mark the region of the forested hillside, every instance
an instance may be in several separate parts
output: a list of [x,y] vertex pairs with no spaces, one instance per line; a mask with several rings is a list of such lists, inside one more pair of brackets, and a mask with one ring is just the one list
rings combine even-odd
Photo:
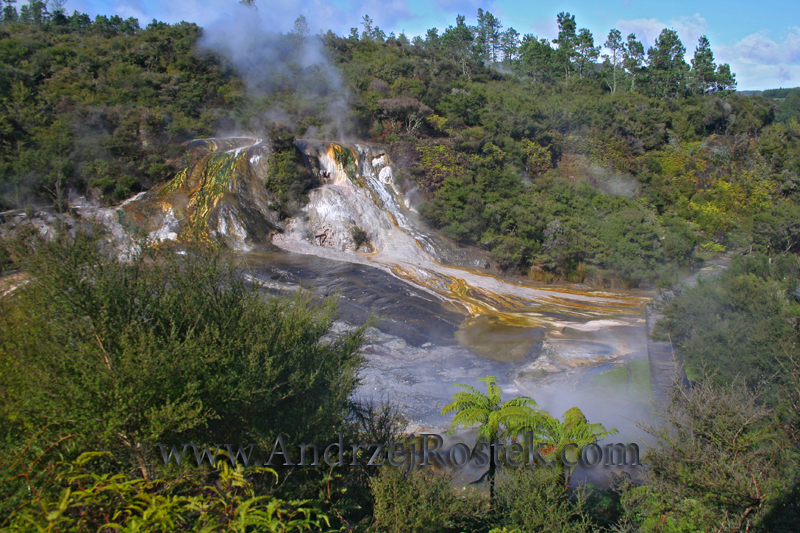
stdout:
[[[291,33],[270,35],[272,60],[287,67],[270,71],[255,85],[234,60],[208,46],[196,47],[204,32],[195,25],[152,23],[142,30],[136,20],[48,12],[36,1],[19,13],[7,6],[0,33],[0,181],[5,209],[46,202],[62,208],[68,188],[89,193],[113,203],[170,177],[181,164],[183,140],[234,131],[261,133],[276,122],[295,128],[297,136],[345,136],[389,144],[394,160],[402,166],[401,187],[418,187],[426,201],[418,207],[427,220],[457,241],[487,248],[500,267],[541,280],[565,280],[630,286],[673,283],[680,267],[693,263],[696,249],[715,251],[751,245],[768,253],[797,251],[800,128],[795,120],[775,121],[785,111],[772,100],[735,94],[735,76],[727,64],[716,65],[710,43],[703,36],[691,53],[672,30],[666,28],[648,51],[633,35],[623,36],[615,28],[598,40],[568,13],[558,13],[559,35],[553,42],[507,29],[490,13],[479,10],[477,26],[468,26],[463,15],[445,30],[430,29],[425,37],[388,36],[367,17],[347,36],[310,34],[302,16]],[[331,65],[300,67],[302,51],[321,45]],[[340,74],[344,81],[337,89],[325,80]]]
[[[514,428],[535,431],[545,458],[558,458],[573,442],[591,443],[610,433],[573,407],[558,420],[523,396],[502,402],[496,378],[486,377],[487,394],[467,386],[457,416],[502,441],[486,474],[488,489],[461,486],[421,468],[406,476],[399,468],[367,464],[372,448],[341,446],[338,464],[292,464],[284,451],[274,464],[249,462],[244,448],[277,451],[287,434],[293,454],[301,442],[376,443],[409,458],[423,446],[394,407],[356,399],[370,322],[343,333],[334,322],[336,301],[299,291],[291,296],[268,296],[207,240],[182,242],[184,251],[157,244],[124,262],[103,233],[17,231],[0,241],[0,381],[0,529],[12,531],[125,531],[578,532],[797,532],[800,497],[800,132],[796,89],[741,95],[729,66],[716,64],[709,40],[682,44],[675,31],[665,28],[651,49],[614,29],[596,38],[568,13],[558,13],[559,36],[552,42],[517,32],[481,9],[474,27],[463,17],[424,36],[386,35],[367,15],[349,35],[311,34],[303,16],[289,34],[248,34],[249,49],[235,50],[212,28],[100,16],[67,15],[63,0],[17,5],[5,0],[0,28],[0,209],[33,212],[35,207],[65,211],[70,192],[110,205],[171,178],[187,163],[186,140],[243,133],[271,139],[270,178],[284,218],[294,216],[308,186],[293,139],[357,140],[385,145],[397,167],[395,187],[420,192],[422,217],[458,243],[485,248],[500,269],[541,281],[571,281],[603,286],[674,286],[658,332],[674,345],[692,383],[673,387],[669,401],[657,407],[638,478],[615,476],[605,488],[569,486],[570,468],[547,468],[532,443],[521,446]],[[687,289],[673,284],[715,252],[736,251],[728,270]],[[184,465],[170,463],[163,443],[183,444]],[[511,451],[531,458],[527,468],[512,468]]]
[[793,119],[796,120],[800,119],[800,87],[793,88],[781,88],[755,92],[766,98],[771,99],[777,103],[780,107],[780,111],[776,116],[776,122],[787,122]]

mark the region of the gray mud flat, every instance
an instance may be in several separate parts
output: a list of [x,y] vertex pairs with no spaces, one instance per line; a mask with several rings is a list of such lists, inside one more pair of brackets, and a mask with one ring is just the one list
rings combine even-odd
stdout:
[[[607,365],[647,359],[647,341],[644,317],[630,325],[611,323],[606,327],[584,330],[567,327],[534,335],[524,332],[535,328],[511,328],[507,335],[513,342],[518,336],[534,338],[527,358],[494,360],[458,343],[459,328],[469,317],[454,311],[440,300],[378,268],[312,256],[283,253],[245,254],[243,266],[249,274],[267,285],[270,290],[304,287],[321,297],[339,294],[339,315],[333,334],[362,323],[370,314],[377,318],[376,327],[369,329],[363,352],[367,362],[356,397],[394,403],[408,419],[410,432],[444,433],[453,416],[441,416],[440,411],[460,389],[455,383],[464,383],[485,391],[485,385],[477,380],[488,375],[496,376],[506,399],[521,395],[532,396],[541,407],[560,417],[570,407],[579,406],[589,420],[621,430],[610,442],[643,442],[644,437],[636,427],[636,422],[649,422],[648,402],[630,398],[625,387],[615,391],[596,386],[592,381],[593,369]],[[601,481],[609,478],[608,470],[595,470],[583,474],[579,471],[574,479]],[[504,330],[493,330],[491,341],[502,343]],[[465,480],[476,473],[468,468],[463,474]],[[538,362],[540,372],[531,371]]]

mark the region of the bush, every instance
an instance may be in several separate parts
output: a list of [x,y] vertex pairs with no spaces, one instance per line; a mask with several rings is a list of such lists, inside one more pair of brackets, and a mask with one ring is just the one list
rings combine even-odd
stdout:
[[357,226],[351,227],[351,235],[353,239],[356,249],[360,248],[364,244],[368,241],[368,236],[366,232],[361,228]]
[[704,376],[689,389],[676,385],[667,404],[658,409],[659,427],[643,428],[655,438],[655,444],[648,449],[643,459],[645,467],[641,480],[642,486],[628,490],[621,499],[628,518],[641,532],[672,531],[750,531],[771,511],[787,488],[797,465],[797,458],[783,429],[776,423],[770,410],[761,405],[759,397],[740,382],[716,387],[708,376]]
[[336,432],[347,411],[347,400],[357,383],[363,327],[333,340],[322,340],[331,329],[336,301],[312,302],[311,296],[302,292],[290,298],[269,298],[237,277],[232,266],[214,252],[191,250],[183,257],[168,249],[146,249],[130,262],[123,262],[96,237],[80,234],[73,237],[61,235],[50,243],[36,238],[9,247],[16,267],[28,273],[32,281],[14,293],[14,299],[3,301],[0,325],[0,389],[4,390],[1,416],[31,429],[58,422],[64,430],[83,434],[91,450],[109,450],[129,459],[145,478],[152,477],[160,458],[157,443],[252,443],[262,450],[271,450],[278,432],[290,442],[313,442]]
[[463,522],[471,515],[476,516],[474,509],[478,504],[478,499],[468,496],[457,496],[454,488],[447,478],[436,474],[427,475],[424,471],[416,470],[406,477],[404,468],[387,466],[381,471],[380,475],[372,478],[370,484],[374,500],[374,527],[379,531],[390,533],[401,533],[422,531],[431,532],[447,531],[456,528],[459,521]]
[[5,531],[70,531],[78,533],[92,533],[111,529],[144,533],[168,531],[220,531],[241,532],[254,530],[285,533],[318,530],[324,524],[329,525],[326,517],[303,501],[286,502],[275,498],[256,495],[252,481],[253,473],[274,474],[270,469],[260,468],[245,472],[240,464],[236,469],[221,461],[208,479],[195,475],[172,481],[135,479],[126,474],[97,475],[90,464],[108,454],[86,453],[73,461],[39,465],[47,474],[47,485],[29,484],[30,500],[10,514],[2,525]]
[[581,490],[575,492],[572,499],[565,489],[563,470],[555,467],[539,467],[534,469],[521,467],[516,469],[506,471],[499,475],[496,496],[496,519],[494,525],[516,530],[522,533],[545,531],[554,531],[575,533],[592,531],[590,518],[586,512],[586,494]]

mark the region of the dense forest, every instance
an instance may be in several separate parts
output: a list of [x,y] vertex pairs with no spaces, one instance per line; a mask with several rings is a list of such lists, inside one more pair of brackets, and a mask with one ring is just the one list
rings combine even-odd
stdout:
[[[680,267],[693,263],[695,249],[716,251],[752,245],[765,250],[794,246],[799,159],[797,122],[775,120],[786,111],[770,99],[737,95],[729,65],[716,65],[708,39],[701,38],[688,65],[685,47],[673,30],[665,29],[650,49],[612,28],[603,46],[611,53],[600,58],[600,43],[568,13],[559,14],[559,37],[552,42],[507,29],[489,12],[478,11],[478,26],[467,26],[463,16],[445,30],[430,29],[425,38],[387,35],[367,17],[347,36],[310,36],[304,19],[299,17],[294,32],[264,36],[273,61],[284,68],[265,69],[257,79],[220,51],[203,44],[203,30],[192,24],[152,23],[142,30],[136,20],[48,12],[36,1],[20,13],[7,6],[0,32],[0,191],[5,209],[48,203],[62,208],[70,189],[114,203],[167,179],[182,165],[182,141],[233,131],[261,132],[278,122],[295,129],[296,135],[371,140],[388,144],[407,187],[417,186],[427,200],[419,208],[429,222],[460,243],[480,246],[491,252],[499,267],[544,280],[565,280],[629,286],[673,283]],[[299,68],[303,51],[320,46],[328,61]]]
[[[729,269],[669,299],[658,333],[676,344],[692,387],[678,387],[660,410],[641,478],[618,477],[613,487],[569,489],[560,470],[498,468],[496,493],[463,491],[425,470],[406,477],[397,469],[359,466],[341,468],[241,467],[163,467],[158,442],[249,442],[270,450],[278,431],[301,443],[342,433],[351,441],[409,445],[403,419],[389,406],[353,403],[366,325],[331,341],[335,302],[306,295],[266,299],[207,243],[195,243],[184,257],[148,247],[134,261],[120,262],[100,234],[62,234],[50,242],[29,234],[2,242],[2,268],[31,276],[0,304],[0,530],[255,531],[652,531],[797,531],[800,436],[800,302],[800,127],[797,89],[741,95],[729,66],[716,64],[710,42],[703,36],[691,53],[673,30],[665,29],[650,49],[615,29],[597,40],[568,13],[558,13],[559,36],[551,42],[507,28],[490,12],[479,10],[475,27],[460,15],[452,26],[412,38],[383,32],[367,15],[348,35],[311,34],[302,16],[288,34],[252,35],[253,49],[267,50],[270,68],[253,69],[194,23],[170,24],[65,12],[62,3],[5,1],[0,28],[0,208],[65,210],[72,192],[109,205],[170,179],[184,164],[185,141],[217,135],[292,131],[296,137],[371,141],[386,145],[398,167],[397,187],[419,190],[425,201],[417,207],[427,221],[460,244],[483,247],[501,269],[545,282],[562,280],[604,286],[672,286],[683,274],[718,252],[737,253]],[[566,436],[593,424],[552,418],[553,454]],[[286,206],[302,201],[305,186],[285,186]]]
[[780,111],[776,116],[776,122],[787,122],[791,119],[800,119],[800,87],[794,88],[785,88],[773,89],[762,91],[754,91],[754,93],[773,100],[779,105]]

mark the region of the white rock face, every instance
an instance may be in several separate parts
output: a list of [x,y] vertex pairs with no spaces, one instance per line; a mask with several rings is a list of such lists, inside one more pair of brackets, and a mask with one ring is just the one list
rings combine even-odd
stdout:
[[173,209],[169,207],[163,217],[162,227],[149,233],[147,238],[151,242],[163,242],[169,240],[173,241],[177,239],[179,228],[179,222],[175,217]]
[[[308,204],[303,208],[303,215],[290,221],[284,233],[273,237],[274,244],[291,249],[310,245],[341,252],[357,252],[352,230],[357,227],[366,232],[371,247],[360,247],[358,252],[384,255],[408,261],[436,261],[436,250],[425,234],[416,228],[409,218],[409,213],[401,196],[396,193],[391,184],[393,175],[388,156],[367,145],[356,144],[351,147],[320,143],[305,145],[306,155],[319,166],[323,185],[310,192]],[[346,169],[342,160],[351,160]],[[343,157],[340,150],[349,150]]]
[[221,208],[217,218],[217,226],[216,230],[211,230],[210,234],[221,239],[232,249],[238,251],[250,251],[254,248],[247,243],[248,235],[243,223],[240,220],[235,209],[228,205],[226,205]]

